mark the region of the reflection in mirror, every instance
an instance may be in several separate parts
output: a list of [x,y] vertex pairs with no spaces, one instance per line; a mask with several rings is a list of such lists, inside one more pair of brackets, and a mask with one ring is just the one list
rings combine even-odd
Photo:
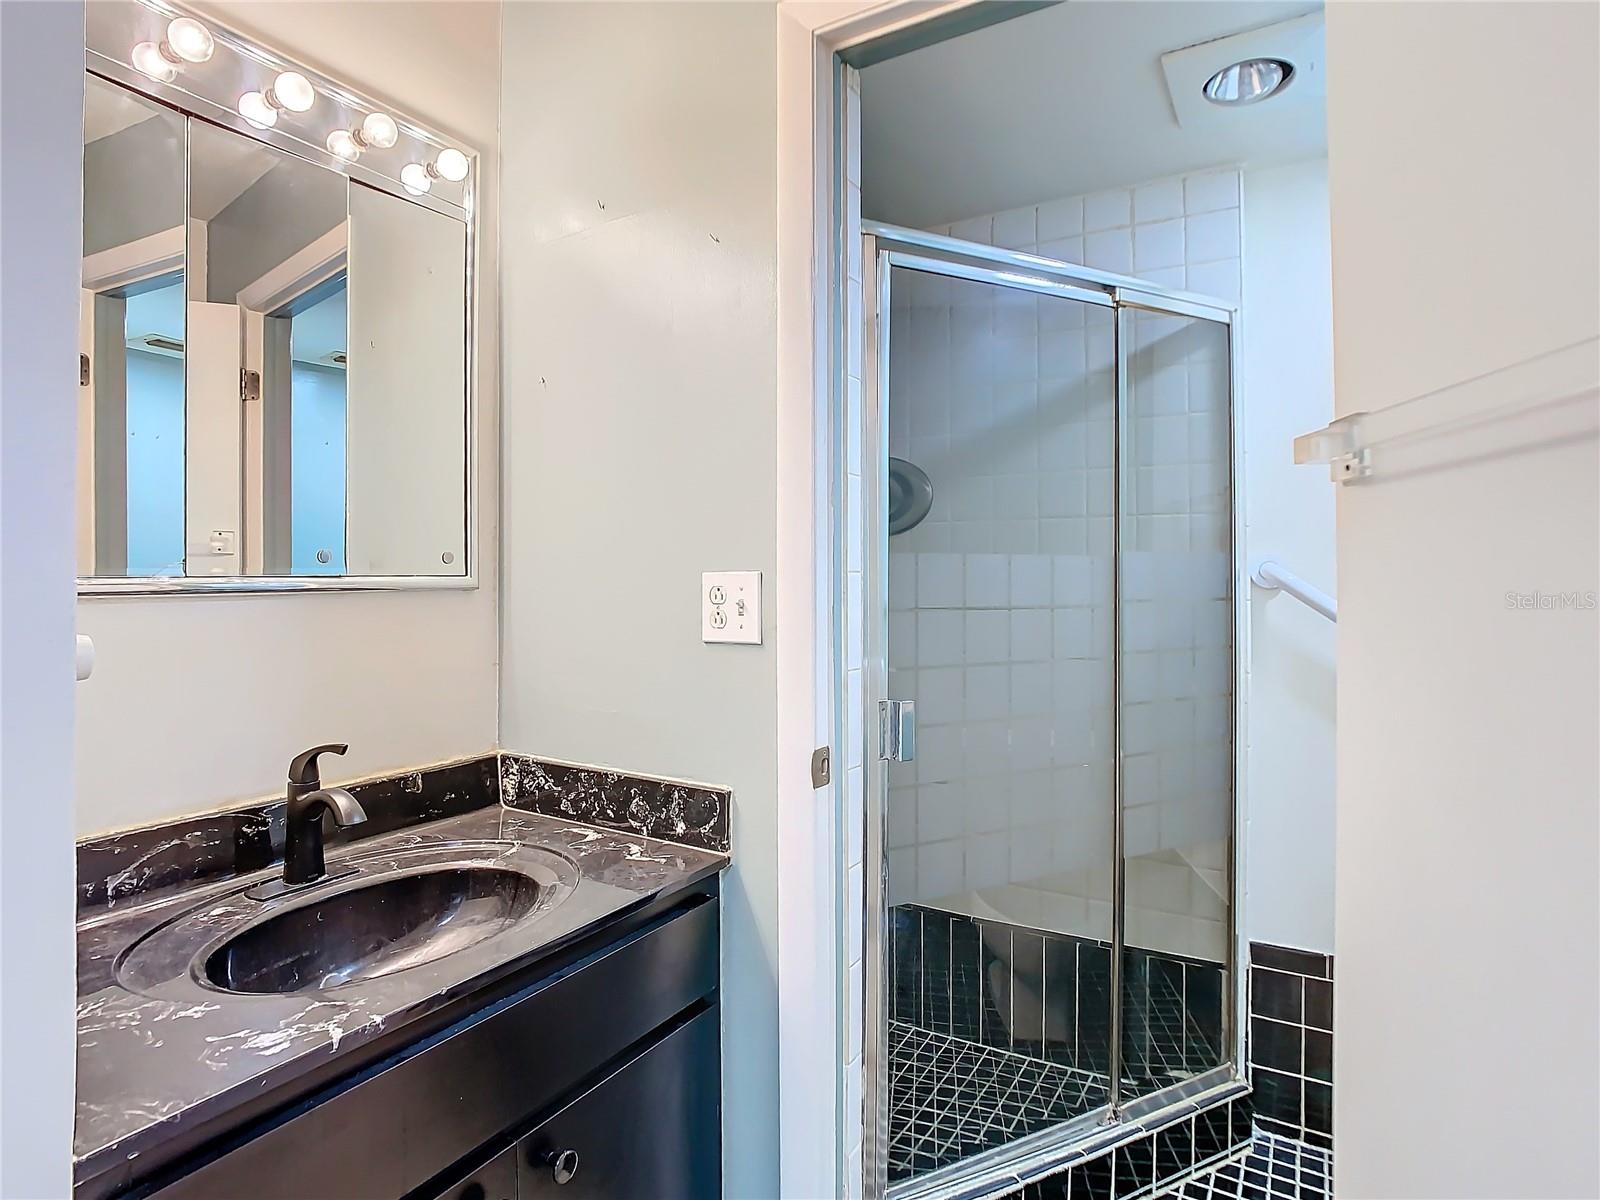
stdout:
[[[296,575],[344,575],[347,571],[346,553],[347,313],[345,276],[341,274],[308,297],[306,306],[268,320],[288,320],[290,344],[290,493],[288,509],[291,572]],[[274,545],[274,515],[282,512],[268,497],[268,545]]]
[[347,551],[349,572],[364,575],[462,575],[465,569],[466,529],[466,227],[455,219],[364,186],[352,185],[350,196],[348,495]]
[[[318,451],[303,463],[297,452],[308,427],[325,427],[332,412],[342,426],[343,388],[330,389],[318,370],[344,353],[343,294],[348,249],[346,177],[237,134],[195,122],[191,133],[189,321],[196,332],[189,360],[189,575],[343,574],[344,475],[342,430],[331,455],[326,438],[314,439]],[[316,520],[300,531],[302,494],[313,494]],[[247,401],[240,421],[240,370],[260,402]],[[323,535],[327,528],[338,529],[335,541]]]
[[175,576],[183,572],[185,310],[184,305],[184,117],[91,75],[85,85],[83,251],[80,318],[80,391],[78,433],[78,561],[80,574],[106,576]]

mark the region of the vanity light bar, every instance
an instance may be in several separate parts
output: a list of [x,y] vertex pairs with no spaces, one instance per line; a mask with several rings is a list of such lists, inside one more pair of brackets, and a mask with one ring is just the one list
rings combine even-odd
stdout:
[[[403,147],[401,154],[382,156],[376,164],[362,163],[360,171],[376,174],[397,191],[451,208],[471,207],[472,157],[432,132],[396,116],[331,79],[297,67],[294,61],[217,23],[191,16],[171,0],[129,0],[104,6],[110,16],[93,16],[86,31],[89,54],[104,56],[107,65],[129,64],[138,77],[178,89],[202,102],[229,110],[270,141],[287,137],[326,151],[337,163],[354,164],[371,152]],[[194,66],[216,60],[219,45],[225,52],[221,70],[192,71]],[[147,15],[133,20],[113,15],[126,7],[156,14],[154,25]],[[322,114],[323,121],[293,119],[312,112]],[[219,95],[230,83],[248,90]],[[123,75],[124,82],[138,88],[139,84]]]

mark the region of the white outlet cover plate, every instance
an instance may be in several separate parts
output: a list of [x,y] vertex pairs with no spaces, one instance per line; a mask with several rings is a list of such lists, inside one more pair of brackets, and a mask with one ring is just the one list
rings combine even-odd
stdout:
[[703,572],[701,597],[702,617],[702,641],[708,643],[758,645],[762,643],[761,606],[761,573],[756,571]]

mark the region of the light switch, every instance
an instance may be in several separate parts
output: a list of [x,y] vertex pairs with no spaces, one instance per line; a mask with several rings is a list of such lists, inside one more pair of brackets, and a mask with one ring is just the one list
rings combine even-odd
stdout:
[[707,572],[702,575],[702,641],[708,643],[761,644],[761,576],[759,571],[736,571],[732,572]]

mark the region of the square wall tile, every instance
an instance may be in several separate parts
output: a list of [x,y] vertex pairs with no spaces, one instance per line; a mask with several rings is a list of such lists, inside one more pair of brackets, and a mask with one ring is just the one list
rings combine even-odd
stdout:
[[1170,178],[1135,188],[1133,196],[1133,220],[1139,223],[1164,220],[1183,216],[1185,211],[1184,182],[1181,178]]
[[1084,202],[1082,197],[1074,197],[1039,205],[1036,211],[1036,231],[1037,241],[1042,244],[1057,239],[1081,235],[1084,229]]
[[1001,554],[968,554],[965,558],[966,605],[972,608],[1006,607],[1009,595],[1009,557]]
[[993,218],[992,231],[992,245],[1015,250],[1029,250],[1039,241],[1036,225],[1036,210],[1032,206],[996,214]]
[[1183,180],[1184,200],[1184,212],[1191,214],[1236,207],[1240,204],[1239,170],[1235,169],[1187,175]]
[[1137,225],[1134,231],[1134,269],[1142,275],[1155,269],[1179,267],[1184,264],[1184,220],[1176,219]]
[[993,229],[993,219],[990,215],[951,223],[949,235],[957,239],[992,245]]
[[1111,229],[1132,224],[1132,192],[1128,189],[1117,189],[1084,197],[1084,232]]
[[1131,230],[1127,228],[1088,233],[1085,238],[1084,264],[1094,269],[1129,275],[1133,269],[1132,242]]
[[1240,257],[1239,209],[1225,209],[1189,217],[1185,219],[1186,258],[1188,263],[1193,264]]
[[930,553],[917,555],[916,602],[919,608],[961,607],[963,591],[963,562],[960,555],[945,553]]

